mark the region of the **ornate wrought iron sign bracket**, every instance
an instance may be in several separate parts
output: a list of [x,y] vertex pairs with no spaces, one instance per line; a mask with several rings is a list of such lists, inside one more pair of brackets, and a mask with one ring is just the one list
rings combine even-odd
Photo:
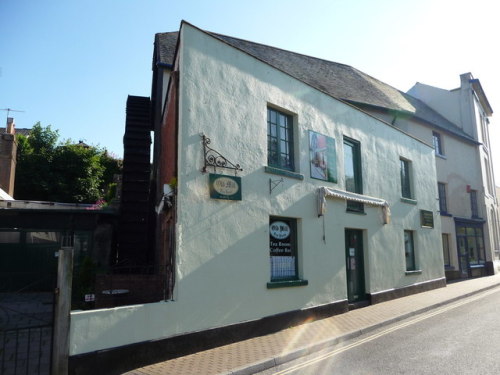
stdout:
[[217,151],[213,149],[208,146],[211,142],[210,138],[206,137],[203,133],[201,134],[204,152],[204,165],[202,169],[202,173],[207,173],[207,167],[214,167],[214,173],[216,172],[216,168],[224,168],[234,170],[236,175],[238,171],[243,171],[239,164],[235,164],[231,162],[225,157]]

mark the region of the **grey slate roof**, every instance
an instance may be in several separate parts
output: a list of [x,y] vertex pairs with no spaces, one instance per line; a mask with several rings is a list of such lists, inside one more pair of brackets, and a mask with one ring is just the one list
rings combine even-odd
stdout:
[[[266,63],[303,82],[331,96],[359,107],[374,107],[400,114],[417,117],[427,123],[447,132],[476,143],[476,141],[447,119],[418,99],[370,76],[350,66],[304,55],[289,51],[228,36],[208,32],[206,33]],[[156,34],[158,51],[156,57],[159,62],[167,64],[173,64],[178,32]]]
[[165,33],[160,33],[156,34],[155,39],[155,45],[157,56],[154,57],[155,61],[152,63],[158,63],[170,65],[173,65],[178,36],[178,32],[169,32]]

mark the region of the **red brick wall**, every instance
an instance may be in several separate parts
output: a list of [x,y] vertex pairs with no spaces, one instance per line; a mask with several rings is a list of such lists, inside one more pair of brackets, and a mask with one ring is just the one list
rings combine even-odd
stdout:
[[177,100],[178,88],[177,81],[178,73],[174,71],[172,74],[172,83],[169,92],[168,100],[166,106],[166,110],[163,121],[161,131],[161,148],[160,171],[160,177],[159,179],[161,184],[169,184],[172,180],[172,178],[177,177],[177,121],[178,115]]

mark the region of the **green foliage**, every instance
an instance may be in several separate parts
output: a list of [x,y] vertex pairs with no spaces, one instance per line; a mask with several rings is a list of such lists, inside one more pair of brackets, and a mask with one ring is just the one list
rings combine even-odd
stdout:
[[16,171],[15,199],[81,203],[93,203],[102,198],[108,189],[108,185],[113,182],[113,175],[121,172],[121,161],[108,155],[107,151],[97,147],[78,144],[73,144],[69,139],[63,143],[58,143],[59,134],[57,130],[52,130],[50,126],[43,127],[37,122],[28,137],[18,135],[18,159]]

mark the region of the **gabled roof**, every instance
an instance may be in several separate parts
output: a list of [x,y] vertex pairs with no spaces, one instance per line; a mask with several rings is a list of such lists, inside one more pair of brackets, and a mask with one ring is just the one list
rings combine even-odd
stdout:
[[[369,107],[389,111],[402,116],[413,116],[430,125],[469,141],[476,143],[476,141],[447,119],[418,99],[370,76],[350,66],[304,55],[282,49],[210,32],[205,32],[212,36],[317,89],[333,97],[360,107]],[[156,33],[157,49],[155,57],[160,64],[172,65],[178,37],[178,32]]]

